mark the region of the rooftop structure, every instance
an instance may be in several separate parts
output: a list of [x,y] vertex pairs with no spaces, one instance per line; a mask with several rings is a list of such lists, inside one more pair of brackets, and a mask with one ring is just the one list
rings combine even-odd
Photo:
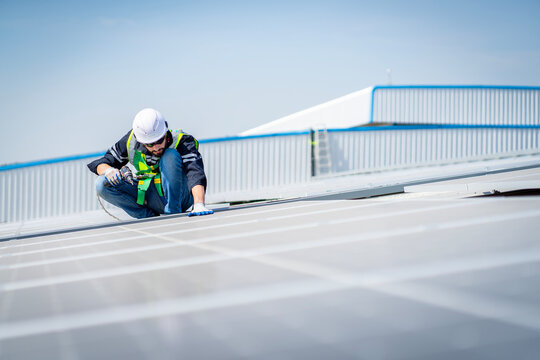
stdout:
[[[249,135],[234,137],[202,140],[200,150],[203,156],[208,177],[208,201],[218,203],[249,201],[281,198],[281,193],[297,186],[308,187],[322,178],[356,174],[366,174],[440,166],[536,155],[540,153],[540,87],[432,86],[374,86],[273,122]],[[95,176],[84,165],[102,153],[60,159],[52,159],[33,163],[15,164],[0,167],[0,197],[5,200],[0,205],[0,224],[10,224],[57,216],[64,216],[95,211],[101,208],[94,189]],[[271,131],[290,131],[267,134]]]
[[[85,163],[101,154],[0,167],[0,195],[5,199],[0,210],[0,359],[73,359],[96,358],[164,359],[279,359],[283,358],[394,359],[458,359],[535,358],[540,351],[540,319],[538,312],[540,265],[540,197],[540,124],[538,120],[538,88],[435,87],[376,87],[312,109],[276,125],[321,125],[321,119],[351,120],[287,132],[200,141],[209,181],[208,198],[216,214],[193,219],[181,214],[141,220],[129,219],[119,211],[105,206],[118,220],[99,210],[93,187],[95,176],[87,171]],[[364,127],[349,128],[359,118],[340,115],[365,114],[356,103],[361,97],[371,104]]]
[[396,125],[426,124],[451,125],[521,126],[540,125],[540,87],[494,86],[467,86],[445,85],[431,86],[409,85],[407,86],[374,86],[338,98],[284,117],[243,132],[243,136],[314,129],[340,129],[377,124]]
[[[1,359],[122,358],[138,359],[159,358],[251,359],[278,358],[435,358],[488,359],[504,357],[533,358],[539,351],[540,319],[537,314],[540,249],[537,235],[540,230],[540,200],[536,197],[475,197],[499,183],[537,183],[540,177],[539,168],[503,172],[412,188],[413,193],[358,200],[297,200],[253,206],[239,206],[202,218],[171,216],[99,228],[37,236],[0,242],[0,355]],[[491,185],[471,188],[470,183]]]

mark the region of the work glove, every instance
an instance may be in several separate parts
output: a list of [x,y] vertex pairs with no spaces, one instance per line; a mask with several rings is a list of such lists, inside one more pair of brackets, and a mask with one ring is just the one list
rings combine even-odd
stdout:
[[195,203],[191,212],[187,214],[189,215],[187,216],[199,216],[212,214],[215,212],[212,210],[208,210],[210,209],[206,208],[204,203],[200,202],[199,203]]
[[122,180],[121,174],[120,174],[119,170],[113,167],[110,167],[105,171],[104,175],[109,184],[115,186],[119,184]]

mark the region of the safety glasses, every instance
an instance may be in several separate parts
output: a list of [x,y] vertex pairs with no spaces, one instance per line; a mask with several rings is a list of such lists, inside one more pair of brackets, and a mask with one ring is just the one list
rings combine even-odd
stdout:
[[162,143],[163,142],[167,135],[166,133],[164,136],[155,142],[148,144],[144,144],[146,147],[151,148]]

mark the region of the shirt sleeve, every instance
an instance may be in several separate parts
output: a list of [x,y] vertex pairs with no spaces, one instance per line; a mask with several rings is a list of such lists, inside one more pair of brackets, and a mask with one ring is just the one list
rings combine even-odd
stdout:
[[128,160],[127,143],[131,130],[125,135],[121,139],[108,149],[104,156],[91,162],[92,163],[87,164],[89,170],[97,174],[97,167],[101,164],[107,164],[118,169],[127,164]]
[[177,150],[182,157],[183,165],[188,181],[188,187],[190,190],[197,185],[202,185],[206,190],[207,180],[204,170],[204,166],[202,157],[198,150],[198,143],[190,134],[184,134],[177,148]]

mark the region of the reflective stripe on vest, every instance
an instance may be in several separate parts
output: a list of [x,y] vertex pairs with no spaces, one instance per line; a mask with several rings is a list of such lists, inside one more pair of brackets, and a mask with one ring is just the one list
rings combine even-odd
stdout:
[[[138,182],[138,190],[137,203],[143,206],[146,193],[153,179],[153,181],[160,197],[163,197],[163,193],[161,183],[161,176],[159,166],[159,162],[152,166],[148,165],[146,161],[146,155],[136,149],[137,141],[132,141],[133,137],[133,131],[131,131],[127,143],[128,158],[130,163],[134,166],[137,171],[136,175],[142,177]],[[172,135],[173,140],[171,144],[168,148],[176,149],[184,133],[180,130],[169,131]]]

